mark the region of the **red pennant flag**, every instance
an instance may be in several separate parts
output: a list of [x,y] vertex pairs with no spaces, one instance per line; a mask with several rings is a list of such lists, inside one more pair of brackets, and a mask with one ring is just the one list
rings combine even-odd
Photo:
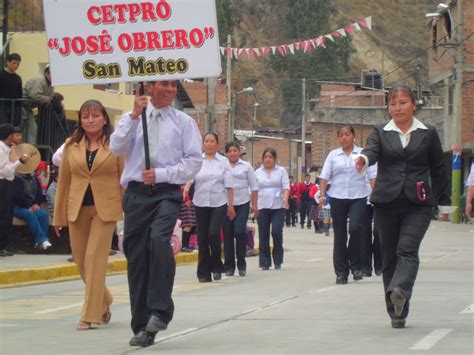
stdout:
[[250,48],[248,54],[250,58],[255,59],[255,53],[253,48]]
[[346,25],[344,28],[344,30],[347,31],[345,32],[350,34],[354,33],[354,30],[352,26],[350,25]]
[[263,54],[264,56],[268,56],[271,50],[270,47],[264,47],[263,50]]
[[334,37],[341,37],[341,34],[337,31],[335,31],[330,34]]
[[278,46],[277,45],[277,49],[282,56],[285,57],[286,55],[286,53],[284,49],[284,46],[280,46],[282,45]]
[[358,24],[365,28],[369,28],[368,27],[367,23],[365,19],[361,19],[357,21]]
[[229,57],[232,56],[232,48],[227,47],[226,50],[227,57],[228,55]]

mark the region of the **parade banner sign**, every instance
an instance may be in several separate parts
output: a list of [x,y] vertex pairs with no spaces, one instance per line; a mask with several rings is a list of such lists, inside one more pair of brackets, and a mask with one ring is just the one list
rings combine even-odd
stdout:
[[219,44],[215,0],[161,0],[157,1],[113,0],[43,0],[46,29],[53,85],[88,84],[98,84],[155,80],[169,80],[189,78],[215,77],[221,74]]

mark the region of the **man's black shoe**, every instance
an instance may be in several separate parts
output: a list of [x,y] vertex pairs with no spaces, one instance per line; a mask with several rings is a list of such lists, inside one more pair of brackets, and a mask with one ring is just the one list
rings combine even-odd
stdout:
[[204,278],[198,278],[199,282],[203,283],[212,282],[212,279]]
[[269,270],[269,267],[261,267],[262,270],[265,271]]
[[392,328],[398,328],[396,329],[405,328],[406,321],[405,318],[399,318],[395,319],[392,319],[391,322]]
[[356,281],[364,279],[363,278],[363,276],[361,271],[354,271],[353,275],[353,279]]
[[246,276],[246,270],[239,270],[239,276],[243,277]]
[[275,264],[275,270],[277,270],[281,269],[281,264]]
[[364,277],[372,277],[372,272],[363,272],[362,275]]
[[167,328],[167,324],[160,318],[156,315],[151,315],[145,328],[145,331],[149,333],[156,333],[159,331],[166,330]]
[[221,280],[221,273],[213,273],[213,279],[216,281]]
[[226,276],[230,277],[233,276],[234,276],[234,271],[229,271],[231,270],[225,272]]
[[394,306],[395,315],[398,317],[402,315],[405,303],[406,303],[406,299],[401,289],[397,287],[395,287],[391,293],[390,298],[390,299]]
[[151,333],[144,331],[140,331],[133,337],[132,338],[129,343],[130,346],[134,346],[147,347],[154,344],[154,341],[156,333]]
[[375,272],[376,275],[379,276],[382,274],[382,269],[376,269]]
[[336,279],[336,284],[347,284],[348,280],[347,282],[347,277],[342,275],[338,275]]

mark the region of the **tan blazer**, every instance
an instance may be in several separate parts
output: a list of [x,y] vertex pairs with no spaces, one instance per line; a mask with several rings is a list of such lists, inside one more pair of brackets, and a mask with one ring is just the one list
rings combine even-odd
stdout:
[[99,217],[102,221],[107,222],[117,221],[122,219],[122,189],[120,185],[120,177],[123,170],[123,157],[116,157],[107,146],[100,145],[99,149],[94,160],[91,172],[88,168],[86,158],[86,150],[85,139],[78,143],[66,144],[61,160],[55,202],[53,226],[67,226],[69,222],[75,222],[82,206],[83,199],[89,184],[91,185],[93,195],[96,209]]

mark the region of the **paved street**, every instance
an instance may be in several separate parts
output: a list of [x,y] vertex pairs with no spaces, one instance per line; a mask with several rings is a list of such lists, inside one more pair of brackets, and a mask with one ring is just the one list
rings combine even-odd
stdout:
[[128,342],[132,335],[129,327],[130,315],[126,275],[108,277],[107,282],[115,299],[111,324],[89,331],[77,332],[75,327],[82,304],[82,282],[76,281],[2,289],[0,293],[0,326],[1,354],[186,354],[464,354],[474,354],[474,225],[457,225],[433,222],[421,249],[421,266],[413,296],[410,315],[405,329],[392,329],[384,308],[381,277],[373,277],[341,286],[336,285],[332,265],[332,237],[326,237],[298,228],[284,229],[285,261],[281,270],[259,271],[257,257],[248,258],[248,277],[224,277],[221,281],[208,284],[198,284],[195,275],[195,264],[178,265],[174,297],[176,309],[175,316],[167,331],[158,334],[155,345],[145,349],[129,347]]

